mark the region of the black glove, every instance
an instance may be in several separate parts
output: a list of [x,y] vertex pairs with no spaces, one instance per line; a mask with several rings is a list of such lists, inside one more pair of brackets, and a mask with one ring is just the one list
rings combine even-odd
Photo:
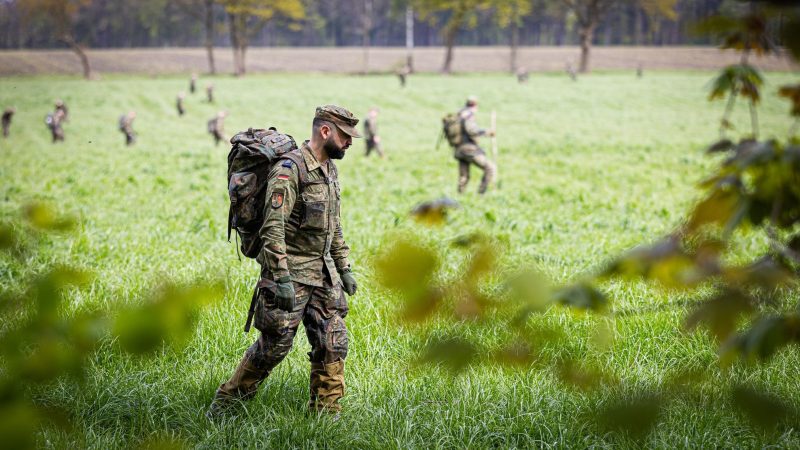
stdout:
[[275,293],[275,299],[278,307],[283,311],[290,312],[295,308],[295,290],[292,282],[290,276],[285,276],[276,280],[277,285]]
[[353,296],[357,290],[357,283],[350,269],[348,268],[340,272],[340,277],[342,281],[344,290],[349,296]]

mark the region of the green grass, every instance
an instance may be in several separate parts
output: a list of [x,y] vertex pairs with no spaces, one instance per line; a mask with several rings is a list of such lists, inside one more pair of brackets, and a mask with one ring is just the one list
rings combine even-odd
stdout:
[[[179,119],[174,110],[175,95],[188,84],[185,78],[108,77],[95,83],[68,78],[0,78],[0,106],[17,106],[10,139],[0,141],[0,211],[4,220],[16,217],[21,206],[35,199],[52,203],[60,212],[76,214],[82,223],[76,235],[50,237],[44,251],[19,264],[0,259],[0,281],[6,289],[19,289],[19,280],[47,264],[65,263],[93,270],[97,277],[89,288],[71,294],[66,313],[92,309],[113,310],[141,299],[166,280],[225,279],[227,296],[204,311],[196,333],[183,351],[166,349],[154,359],[131,358],[108,342],[92,359],[85,383],[62,382],[35,393],[39,402],[64,406],[75,420],[69,433],[48,428],[41,436],[41,447],[127,448],[157,436],[174,436],[200,448],[258,448],[603,447],[800,447],[797,430],[758,431],[730,406],[728,387],[743,382],[764,387],[798,407],[796,347],[760,367],[717,370],[713,342],[702,333],[685,334],[680,326],[694,295],[657,290],[642,283],[612,283],[606,286],[613,303],[613,346],[598,348],[590,337],[597,320],[554,308],[534,321],[566,331],[567,339],[543,352],[593,362],[606,368],[625,388],[575,391],[563,385],[551,371],[537,366],[515,370],[482,364],[453,378],[438,369],[415,369],[413,363],[419,343],[415,331],[395,326],[396,297],[379,288],[373,267],[376,254],[399,234],[417,233],[446,256],[443,278],[458,276],[464,254],[447,246],[452,238],[477,230],[493,236],[502,252],[498,274],[533,266],[557,284],[570,281],[631,246],[652,241],[678,224],[699,192],[693,187],[715,163],[702,149],[717,138],[717,124],[723,105],[704,100],[711,73],[648,73],[640,80],[627,73],[599,73],[573,82],[563,75],[534,75],[528,85],[517,85],[510,76],[414,76],[405,90],[398,89],[395,77],[276,75],[215,79],[217,105],[204,104],[200,93],[187,97],[187,115]],[[388,159],[365,159],[358,141],[339,165],[342,188],[342,221],[360,286],[347,319],[351,345],[347,362],[345,411],[340,421],[306,416],[309,347],[301,331],[289,356],[263,384],[257,397],[231,418],[212,424],[201,417],[217,385],[226,379],[255,335],[240,332],[257,271],[254,261],[238,262],[234,246],[224,241],[227,204],[225,169],[227,146],[215,147],[204,126],[218,108],[230,111],[226,131],[273,125],[301,140],[307,138],[315,106],[328,103],[344,105],[361,117],[373,105],[381,106],[380,128]],[[456,197],[457,167],[446,144],[434,149],[441,115],[460,106],[468,93],[481,97],[480,123],[488,127],[490,109],[497,109],[500,187],[477,197],[478,172],[445,227],[419,230],[406,213],[418,202],[444,196]],[[642,442],[598,431],[585,419],[619,393],[661,387],[669,377],[687,370],[704,370],[709,378],[688,395],[669,403],[653,433]],[[763,136],[784,137],[789,125],[788,104],[776,98],[777,87],[797,79],[789,74],[769,73],[760,115]],[[59,97],[71,107],[65,144],[52,145],[42,119]],[[505,341],[510,331],[493,324],[461,329],[488,348]],[[116,118],[130,109],[137,110],[138,145],[126,148]],[[733,118],[739,130],[747,130],[750,118],[742,107]],[[764,246],[758,238],[745,236],[740,241],[753,253]]]

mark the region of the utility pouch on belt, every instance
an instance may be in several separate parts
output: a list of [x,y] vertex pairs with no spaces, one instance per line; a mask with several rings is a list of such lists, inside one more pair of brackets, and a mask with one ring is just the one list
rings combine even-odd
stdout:
[[252,296],[244,329],[245,333],[248,333],[250,329],[258,302],[259,293],[261,289],[266,288],[270,289],[274,291],[276,287],[276,283],[272,280],[262,278],[257,283]]

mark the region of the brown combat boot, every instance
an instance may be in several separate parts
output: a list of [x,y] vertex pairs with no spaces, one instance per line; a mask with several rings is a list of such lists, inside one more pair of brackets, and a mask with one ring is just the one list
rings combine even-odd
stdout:
[[262,369],[254,365],[247,351],[243,358],[228,381],[220,385],[216,392],[215,396],[206,414],[207,418],[212,419],[221,415],[234,403],[239,400],[247,400],[255,396],[259,384],[271,371]]
[[344,361],[340,360],[335,362],[327,364],[311,362],[310,385],[310,400],[308,404],[309,410],[313,412],[323,412],[338,413],[341,409],[341,405],[337,402],[343,396],[345,391],[344,372]]

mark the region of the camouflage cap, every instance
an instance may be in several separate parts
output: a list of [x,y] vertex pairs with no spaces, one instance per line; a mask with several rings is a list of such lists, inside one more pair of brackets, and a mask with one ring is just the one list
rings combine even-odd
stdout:
[[355,128],[359,121],[351,112],[344,108],[334,105],[324,105],[316,108],[315,118],[317,118],[328,121],[334,124],[345,133],[354,138],[360,138],[362,137]]

